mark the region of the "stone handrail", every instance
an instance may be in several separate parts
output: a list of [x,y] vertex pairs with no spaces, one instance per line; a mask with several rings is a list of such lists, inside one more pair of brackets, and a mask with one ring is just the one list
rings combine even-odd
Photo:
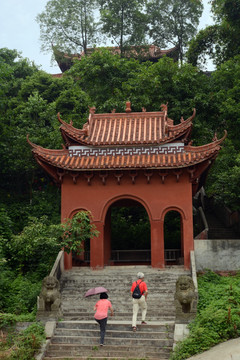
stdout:
[[195,239],[208,239],[208,233],[209,229],[207,221],[202,207],[199,207],[199,212],[201,217],[202,223],[203,221],[204,230],[195,237]]
[[196,267],[194,251],[190,251],[190,258],[191,270],[190,268],[192,279],[195,287],[195,291],[198,295],[198,285],[197,278]]
[[54,264],[51,271],[49,275],[52,276],[56,277],[59,281],[62,273],[63,273],[64,269],[64,252],[62,249],[58,254]]

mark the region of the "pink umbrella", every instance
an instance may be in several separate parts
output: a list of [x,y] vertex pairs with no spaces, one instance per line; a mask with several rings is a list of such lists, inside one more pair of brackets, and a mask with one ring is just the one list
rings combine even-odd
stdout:
[[92,288],[87,291],[84,296],[86,297],[99,294],[101,293],[108,292],[108,290],[103,287],[95,287],[97,288]]

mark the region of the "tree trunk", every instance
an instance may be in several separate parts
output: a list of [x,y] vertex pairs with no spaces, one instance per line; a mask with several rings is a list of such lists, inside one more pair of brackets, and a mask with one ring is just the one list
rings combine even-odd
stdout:
[[121,26],[120,41],[120,52],[122,58],[123,56],[123,29],[124,25],[123,27],[124,15],[124,9],[122,4],[121,15]]

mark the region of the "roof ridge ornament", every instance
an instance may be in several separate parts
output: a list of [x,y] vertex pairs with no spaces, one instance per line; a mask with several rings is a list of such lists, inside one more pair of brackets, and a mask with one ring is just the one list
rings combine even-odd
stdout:
[[93,107],[89,107],[89,110],[90,114],[95,114],[96,110],[96,108],[94,105]]
[[160,107],[162,111],[167,113],[168,109],[168,102],[165,104],[161,104]]
[[220,144],[226,139],[227,135],[227,130],[224,130],[224,134],[222,138],[218,139],[217,137],[217,133],[214,134],[214,136],[212,140],[214,142],[218,142],[216,143]]
[[129,101],[126,102],[126,107],[125,111],[126,113],[130,113],[132,111],[131,108],[131,102]]

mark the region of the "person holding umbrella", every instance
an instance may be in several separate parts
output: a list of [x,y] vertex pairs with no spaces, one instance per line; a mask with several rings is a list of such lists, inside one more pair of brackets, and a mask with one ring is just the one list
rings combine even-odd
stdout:
[[95,320],[99,323],[100,327],[100,346],[103,346],[108,316],[108,310],[110,310],[111,314],[112,317],[113,315],[113,310],[111,302],[108,300],[108,296],[106,292],[104,292],[100,294],[100,300],[95,304],[94,309],[96,312],[94,316]]

